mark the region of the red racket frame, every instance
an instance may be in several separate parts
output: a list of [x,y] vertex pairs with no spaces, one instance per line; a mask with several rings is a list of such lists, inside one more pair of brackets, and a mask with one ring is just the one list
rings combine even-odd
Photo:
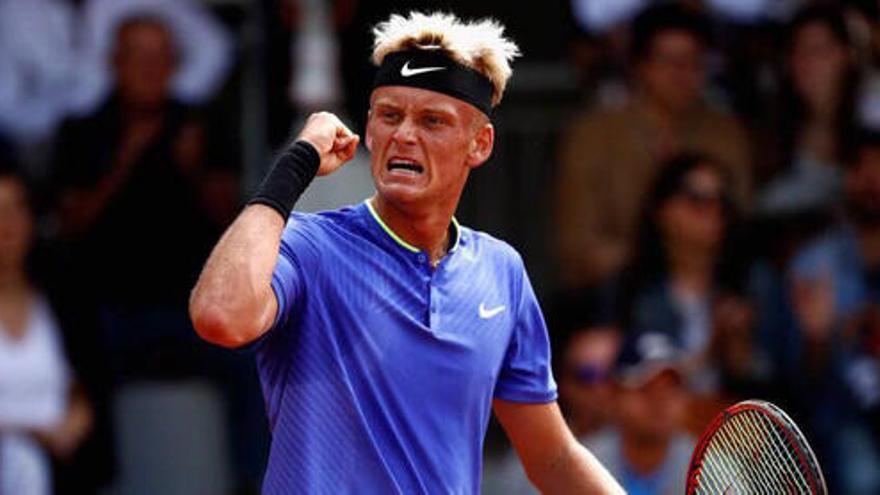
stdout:
[[821,468],[810,446],[794,421],[780,408],[769,402],[758,400],[746,400],[730,406],[716,416],[701,436],[691,458],[687,479],[686,495],[693,495],[698,487],[703,457],[711,441],[716,433],[729,418],[746,411],[755,411],[770,419],[774,424],[779,425],[788,442],[792,445],[802,472],[810,485],[811,493],[815,495],[827,495],[827,489]]

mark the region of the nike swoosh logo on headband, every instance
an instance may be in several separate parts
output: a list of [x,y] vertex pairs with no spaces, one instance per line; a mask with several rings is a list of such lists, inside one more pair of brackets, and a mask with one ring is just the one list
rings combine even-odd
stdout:
[[410,61],[407,61],[401,69],[400,74],[404,77],[409,77],[425,73],[443,70],[447,67],[433,67],[413,68],[409,68]]

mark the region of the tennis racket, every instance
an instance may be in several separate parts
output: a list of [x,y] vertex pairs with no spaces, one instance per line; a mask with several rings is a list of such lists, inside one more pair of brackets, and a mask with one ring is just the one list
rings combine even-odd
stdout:
[[779,408],[771,403],[755,400],[739,402],[721,412],[705,430],[693,453],[687,479],[686,495],[707,494],[781,494],[827,495],[825,480],[817,460],[807,441],[794,422]]

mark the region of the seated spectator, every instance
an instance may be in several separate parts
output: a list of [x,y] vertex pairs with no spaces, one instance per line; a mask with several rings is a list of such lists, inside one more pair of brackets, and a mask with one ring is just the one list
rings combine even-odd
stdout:
[[560,406],[573,433],[579,438],[597,431],[607,424],[610,417],[609,376],[620,346],[620,335],[618,329],[610,325],[580,328],[573,331],[562,348],[562,352],[559,358],[561,363],[558,380]]
[[169,90],[180,57],[174,39],[161,21],[150,17],[134,17],[120,25],[113,55],[115,91],[100,109],[90,117],[66,122],[60,134],[56,157],[56,175],[61,184],[61,216],[63,232],[69,237],[82,240],[94,286],[100,288],[105,296],[128,303],[183,302],[212,241],[234,212],[236,184],[221,142],[212,139],[208,127],[193,110],[172,99]]
[[797,336],[784,352],[796,358],[788,360],[789,368],[783,371],[789,391],[798,408],[810,415],[833,492],[852,494],[880,493],[880,443],[873,428],[878,424],[880,407],[880,353],[877,345],[880,328],[877,317],[880,307],[880,133],[863,133],[856,160],[845,176],[845,216],[839,223],[796,255],[790,269],[790,299],[792,303]]
[[669,495],[684,493],[687,472],[695,441],[685,430],[685,414],[688,403],[688,394],[675,345],[666,334],[645,333],[625,340],[616,364],[612,380],[612,421],[609,427],[584,439],[584,443],[609,470],[629,494]]
[[34,239],[35,223],[31,208],[29,192],[22,177],[10,167],[0,164],[0,494],[47,495],[55,490],[59,493],[83,493],[82,489],[64,485],[53,486],[53,461],[63,466],[71,461],[91,433],[93,426],[93,409],[68,359],[58,319],[46,296],[31,282],[26,266]]
[[666,4],[648,7],[632,23],[632,41],[634,85],[632,97],[621,107],[597,109],[576,118],[562,144],[561,171],[558,179],[559,199],[557,210],[558,245],[564,283],[571,287],[595,284],[618,271],[628,260],[637,222],[640,203],[661,162],[681,151],[697,150],[714,155],[731,175],[736,199],[744,202],[748,194],[750,170],[748,145],[744,131],[732,117],[713,108],[703,98],[710,27],[706,19],[682,7]]
[[619,307],[622,328],[629,333],[655,332],[666,335],[683,350],[687,365],[686,379],[695,392],[709,397],[748,386],[758,374],[753,344],[751,306],[745,295],[744,246],[736,241],[740,230],[737,211],[730,197],[730,186],[720,165],[705,156],[686,154],[671,158],[662,168],[648,193],[644,206],[633,261],[621,276]]
[[779,216],[827,211],[839,202],[842,196],[843,163],[851,162],[858,123],[857,107],[860,81],[860,72],[842,9],[834,6],[808,6],[795,15],[788,28],[785,72],[777,119],[769,119],[773,126],[763,135],[779,142],[766,148],[772,151],[763,155],[769,162],[762,167],[775,172],[772,179],[759,193],[757,206],[761,214]]

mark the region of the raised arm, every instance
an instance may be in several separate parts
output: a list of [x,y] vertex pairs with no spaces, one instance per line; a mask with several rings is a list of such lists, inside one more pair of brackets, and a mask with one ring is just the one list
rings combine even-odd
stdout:
[[[305,141],[307,145],[292,145],[285,160],[280,160],[270,172],[251,204],[245,208],[223,235],[209,257],[190,298],[189,311],[195,330],[205,340],[226,347],[237,347],[256,340],[271,327],[278,310],[278,304],[271,286],[271,279],[278,256],[282,231],[293,203],[315,174],[324,175],[332,173],[353,157],[359,140],[337,117],[329,113],[321,112],[310,116],[296,141]],[[315,166],[315,151],[318,155],[319,165]]]
[[495,399],[493,406],[495,414],[511,441],[521,461],[529,479],[543,494],[587,494],[616,495],[626,493],[598,460],[577,441],[566,424],[555,402],[544,404],[524,404]]

